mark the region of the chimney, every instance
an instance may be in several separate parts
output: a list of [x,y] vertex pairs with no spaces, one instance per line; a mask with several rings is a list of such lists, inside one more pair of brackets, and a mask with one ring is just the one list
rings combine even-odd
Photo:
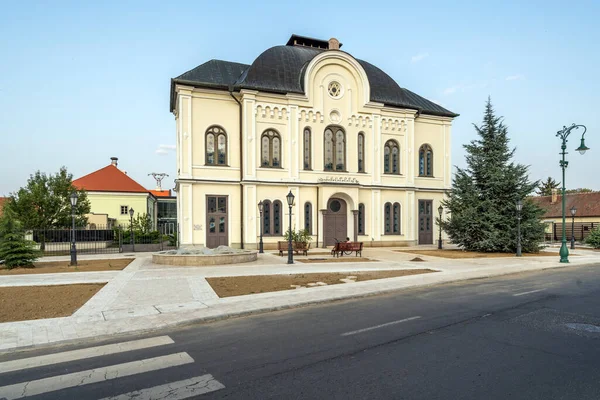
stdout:
[[328,49],[331,50],[339,50],[340,48],[340,42],[335,38],[330,38],[328,42]]
[[112,166],[118,167],[118,158],[116,157],[112,157],[110,158],[111,160],[111,165],[114,165]]
[[557,202],[558,194],[558,189],[554,188],[552,190],[551,204],[553,204]]

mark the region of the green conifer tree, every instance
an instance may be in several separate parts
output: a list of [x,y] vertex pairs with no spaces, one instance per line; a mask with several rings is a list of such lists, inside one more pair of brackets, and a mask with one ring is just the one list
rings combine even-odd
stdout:
[[521,214],[522,252],[538,252],[540,243],[544,237],[544,227],[540,219],[544,211],[527,197],[537,188],[539,182],[529,182],[528,167],[511,161],[515,150],[510,148],[507,127],[502,123],[502,118],[495,115],[490,99],[487,100],[482,126],[474,125],[479,138],[464,146],[467,153],[466,157],[467,169],[457,168],[452,188],[443,204],[450,214],[448,219],[440,221],[441,227],[449,236],[452,242],[467,250],[487,252],[515,252],[517,243],[517,219],[516,202],[520,199],[523,203]]
[[39,252],[34,247],[35,243],[26,239],[20,224],[15,218],[13,212],[5,209],[5,213],[0,219],[0,258],[6,268],[10,269],[18,267],[33,267],[33,263],[39,256]]

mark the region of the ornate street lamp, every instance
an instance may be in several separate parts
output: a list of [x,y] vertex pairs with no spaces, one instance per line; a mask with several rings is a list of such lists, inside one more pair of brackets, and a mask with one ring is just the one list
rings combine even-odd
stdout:
[[584,136],[587,130],[586,126],[573,124],[569,127],[564,126],[562,130],[557,132],[556,136],[561,138],[562,141],[561,150],[562,159],[559,164],[560,164],[562,171],[562,242],[559,254],[560,254],[560,263],[569,263],[568,257],[569,253],[566,241],[566,199],[565,194],[566,190],[565,179],[565,170],[568,166],[568,161],[565,160],[566,153],[566,145],[568,137],[573,129],[579,129],[581,126],[584,130],[581,139],[580,146],[575,150],[583,155],[589,148],[585,145]]
[[72,237],[70,254],[71,258],[70,266],[77,266],[77,255],[75,231],[75,207],[78,200],[78,196],[76,192],[73,192],[70,197],[71,208],[72,222],[72,229],[71,235]]
[[516,256],[521,258],[522,254],[521,233],[521,213],[523,205],[521,200],[516,201],[517,218],[518,224],[517,241],[517,245]]
[[263,246],[263,231],[264,227],[263,216],[263,202],[262,200],[258,203],[258,207],[260,215],[260,234],[259,249],[259,253],[264,253]]
[[575,206],[573,206],[570,210],[572,217],[572,228],[571,245],[571,249],[574,250],[575,248],[574,226],[574,220],[576,213],[577,210]]
[[441,250],[442,248],[442,239],[441,222],[443,210],[443,206],[441,204],[438,208],[439,217],[438,228],[439,232],[438,245],[438,249]]
[[133,230],[133,221],[134,209],[132,208],[129,209],[130,221],[130,243],[132,246],[132,251],[135,251],[134,241]]
[[292,233],[292,207],[294,203],[294,199],[295,197],[291,191],[290,189],[290,191],[286,197],[289,208],[289,226],[288,249],[288,259],[287,263],[289,264],[293,264],[293,256]]

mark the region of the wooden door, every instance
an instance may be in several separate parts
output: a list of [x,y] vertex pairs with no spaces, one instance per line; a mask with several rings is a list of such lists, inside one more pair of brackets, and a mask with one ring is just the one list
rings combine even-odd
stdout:
[[227,246],[229,245],[228,238],[228,200],[227,196],[213,196],[209,195],[207,198],[207,203],[206,242],[206,247],[211,248],[215,248],[222,245]]
[[419,233],[418,240],[418,244],[433,244],[433,200],[418,200],[419,219],[419,223],[418,227]]
[[336,239],[339,241],[344,241],[348,236],[347,223],[347,208],[346,203],[344,200],[337,198],[331,198],[328,202],[327,211],[324,212],[324,240],[325,246],[331,246],[336,243]]

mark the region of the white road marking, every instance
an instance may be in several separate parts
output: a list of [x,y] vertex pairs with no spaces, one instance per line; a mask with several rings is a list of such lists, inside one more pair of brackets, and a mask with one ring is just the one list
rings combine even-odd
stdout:
[[545,288],[543,289],[541,289],[529,291],[515,294],[512,295],[514,296],[520,296],[525,295],[542,291],[546,290]]
[[0,387],[0,398],[6,398],[6,400],[18,399],[26,397],[94,383],[102,382],[114,379],[191,363],[195,361],[186,353],[183,352],[174,354],[146,359],[68,374],[55,376],[47,378]]
[[4,373],[66,362],[130,351],[160,346],[175,343],[169,336],[160,336],[157,337],[105,345],[46,355],[15,360],[0,363],[0,373]]
[[207,374],[202,376],[192,378],[140,390],[102,399],[103,400],[128,400],[132,399],[139,400],[152,400],[156,399],[173,400],[177,400],[186,399],[192,397],[226,388],[211,375]]
[[411,317],[404,319],[390,322],[379,325],[348,332],[341,334],[341,336],[348,336],[357,334],[377,329],[409,321],[421,318],[420,316],[414,316],[416,317]]

